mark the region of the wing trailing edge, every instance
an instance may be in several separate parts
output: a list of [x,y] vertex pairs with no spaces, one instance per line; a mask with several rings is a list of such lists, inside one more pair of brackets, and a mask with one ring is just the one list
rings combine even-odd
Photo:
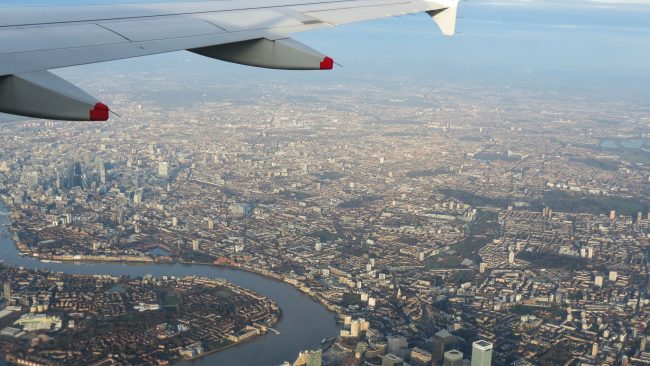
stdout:
[[274,69],[293,70],[329,70],[333,68],[333,59],[301,43],[290,38],[272,40],[265,38],[256,39],[189,50],[194,53],[208,57],[230,62],[251,66]]
[[258,67],[293,70],[328,70],[333,68],[335,62],[331,58],[290,38],[290,34],[368,20],[426,12],[436,23],[443,34],[449,36],[455,34],[458,0],[263,0],[239,0],[236,2],[208,1],[165,3],[93,5],[48,7],[47,13],[32,7],[2,9],[0,13],[0,112],[47,119],[87,121],[104,121],[110,116],[108,107],[72,84],[47,71],[51,69],[184,50],[221,60]]

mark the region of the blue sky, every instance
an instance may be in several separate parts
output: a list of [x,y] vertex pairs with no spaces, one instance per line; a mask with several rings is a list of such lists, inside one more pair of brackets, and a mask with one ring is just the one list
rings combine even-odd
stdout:
[[[461,2],[457,29],[460,33],[453,37],[443,37],[427,15],[410,16],[360,23],[296,35],[297,39],[331,56],[345,67],[326,73],[297,73],[263,70],[228,64],[182,53],[82,67],[90,71],[94,67],[136,71],[151,68],[152,64],[175,70],[179,73],[198,74],[214,80],[224,73],[253,78],[297,79],[317,82],[321,80],[340,82],[359,79],[381,82],[389,80],[414,79],[424,82],[442,81],[500,87],[509,86],[564,92],[592,93],[598,95],[632,96],[644,99],[650,90],[650,0],[474,0]],[[88,0],[0,0],[2,6],[56,4],[126,2],[134,1]]]

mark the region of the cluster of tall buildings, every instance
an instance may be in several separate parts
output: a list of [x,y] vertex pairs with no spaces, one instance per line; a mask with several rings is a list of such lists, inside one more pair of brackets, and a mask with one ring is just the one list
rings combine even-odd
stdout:
[[492,360],[493,344],[485,340],[479,340],[472,343],[471,352],[471,357],[467,358],[459,349],[459,340],[444,329],[434,335],[433,344],[433,352],[431,353],[418,347],[413,347],[409,353],[408,345],[405,338],[400,336],[388,336],[387,354],[382,357],[382,366],[401,366],[405,365],[428,366],[463,366],[469,364],[472,366],[492,366]]
[[[395,87],[413,99],[384,103],[396,90],[349,85],[335,88],[338,97],[324,100],[318,89],[312,101],[288,102],[276,90],[254,85],[256,97],[249,103],[211,101],[186,111],[131,107],[128,122],[98,126],[36,122],[8,125],[0,136],[0,198],[13,213],[13,226],[21,252],[43,260],[200,261],[245,269],[292,284],[340,316],[358,320],[346,325],[332,348],[321,351],[324,363],[352,359],[361,362],[457,363],[459,359],[498,365],[533,361],[562,346],[564,361],[609,365],[648,358],[641,341],[650,308],[645,282],[650,232],[647,197],[650,172],[642,149],[603,148],[599,137],[648,134],[645,108],[630,110],[613,103],[595,108],[590,102],[524,95],[512,90],[503,96],[486,90],[449,87],[442,91],[426,86],[408,85]],[[310,92],[285,88],[302,96]],[[620,119],[618,126],[601,122]],[[43,143],[56,134],[56,143]],[[433,336],[430,329],[446,329]]]

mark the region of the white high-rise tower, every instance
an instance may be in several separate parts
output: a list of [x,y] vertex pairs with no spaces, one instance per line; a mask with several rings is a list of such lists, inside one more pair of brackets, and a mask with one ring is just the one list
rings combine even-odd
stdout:
[[484,340],[480,340],[473,343],[472,347],[472,351],[471,366],[491,366],[492,358],[493,344]]

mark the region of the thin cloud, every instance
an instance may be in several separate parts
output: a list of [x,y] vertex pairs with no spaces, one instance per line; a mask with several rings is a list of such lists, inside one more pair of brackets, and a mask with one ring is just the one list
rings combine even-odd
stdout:
[[602,8],[604,7],[622,9],[627,8],[632,8],[650,10],[650,0],[575,0],[571,1],[561,0],[514,0],[510,1],[488,0],[472,0],[472,4],[477,4],[491,6],[518,7],[524,6],[545,7],[583,8],[587,7],[596,8]]
[[601,4],[616,5],[643,5],[650,6],[650,0],[616,0],[618,1],[610,0],[584,0],[585,2]]

